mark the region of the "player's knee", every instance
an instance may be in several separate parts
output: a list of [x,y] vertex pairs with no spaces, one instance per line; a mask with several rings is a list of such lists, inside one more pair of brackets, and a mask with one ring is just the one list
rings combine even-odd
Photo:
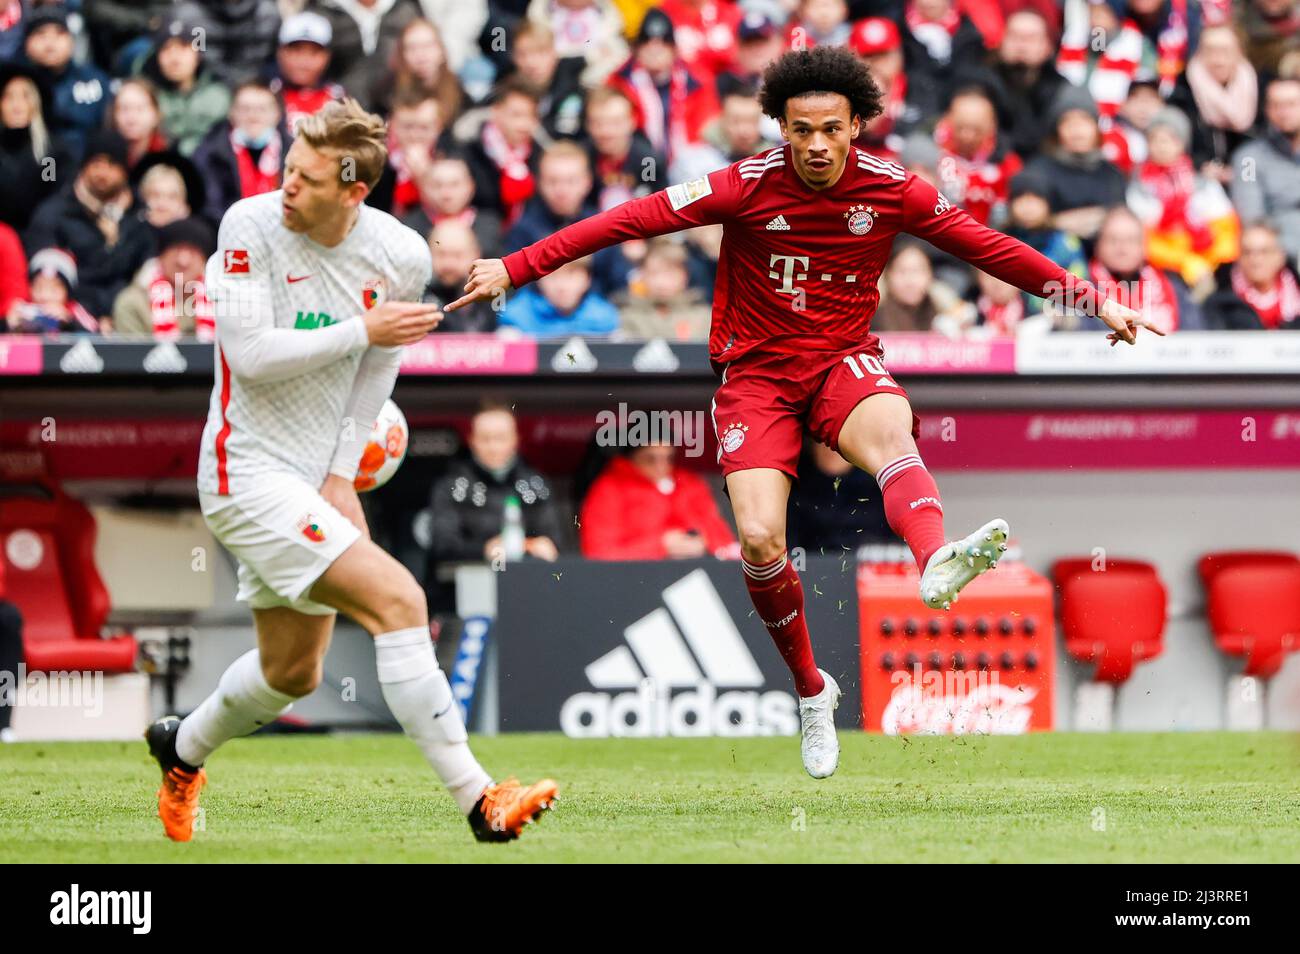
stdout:
[[323,675],[321,661],[314,659],[289,660],[269,666],[264,665],[263,674],[268,685],[275,691],[297,698],[305,697],[310,694],[319,686]]
[[428,612],[426,596],[423,590],[413,577],[407,574],[404,579],[394,580],[391,590],[376,609],[377,633],[393,631],[428,625]]
[[776,523],[760,519],[746,519],[738,525],[742,553],[745,559],[752,563],[766,563],[778,558],[785,549],[785,540],[783,531]]

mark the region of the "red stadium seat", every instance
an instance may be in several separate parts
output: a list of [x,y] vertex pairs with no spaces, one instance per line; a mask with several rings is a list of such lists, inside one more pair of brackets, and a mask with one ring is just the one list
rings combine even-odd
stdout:
[[1128,679],[1137,663],[1153,658],[1162,652],[1166,609],[1166,591],[1153,565],[1139,561],[1107,559],[1105,571],[1093,571],[1091,559],[1066,559],[1053,565],[1052,575],[1060,591],[1062,625],[1068,653],[1082,662],[1097,663],[1094,681],[1117,685]]
[[24,618],[23,639],[25,660],[30,671],[97,670],[109,673],[132,671],[137,647],[132,636],[101,638],[101,631],[110,608],[109,596],[94,563],[95,522],[89,510],[50,481],[0,486],[0,561],[4,563],[5,597],[16,605]]
[[1208,581],[1208,618],[1218,647],[1226,654],[1245,656],[1243,675],[1267,679],[1278,673],[1287,652],[1300,647],[1300,560],[1292,555],[1269,553],[1257,561],[1249,559],[1249,554],[1234,554],[1241,558],[1213,567],[1207,575],[1202,560],[1202,574]]
[[1208,593],[1214,578],[1218,572],[1224,569],[1245,564],[1256,565],[1288,565],[1300,563],[1300,556],[1286,551],[1224,551],[1203,555],[1198,562],[1198,572]]
[[1095,557],[1061,559],[1055,562],[1051,569],[1053,582],[1058,591],[1063,589],[1069,578],[1082,573],[1107,572],[1118,569],[1127,570],[1138,570],[1155,574],[1155,569],[1151,564],[1144,561],[1119,558],[1105,558],[1104,569],[1094,569]]

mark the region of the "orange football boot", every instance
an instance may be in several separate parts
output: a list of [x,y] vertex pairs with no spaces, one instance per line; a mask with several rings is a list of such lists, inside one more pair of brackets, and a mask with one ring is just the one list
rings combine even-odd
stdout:
[[145,735],[150,751],[162,769],[162,783],[157,793],[158,803],[158,817],[162,820],[167,837],[177,842],[188,842],[192,838],[194,821],[198,811],[199,795],[206,782],[206,773],[202,767],[193,768],[185,766],[175,754],[175,737],[181,721],[173,716],[161,719],[151,725]]
[[467,818],[478,841],[502,842],[516,839],[525,826],[536,820],[558,800],[558,786],[552,779],[544,779],[528,787],[522,786],[516,778],[512,777],[502,782],[489,784]]

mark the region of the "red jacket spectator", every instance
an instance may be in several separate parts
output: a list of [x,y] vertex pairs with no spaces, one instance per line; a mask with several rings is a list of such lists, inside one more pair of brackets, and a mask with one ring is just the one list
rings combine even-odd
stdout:
[[0,222],[0,324],[8,313],[11,306],[15,301],[27,301],[30,295],[27,271],[27,261],[22,244],[16,232],[8,225]]
[[[678,550],[684,536],[697,536],[703,546],[696,543],[697,555],[715,554],[735,548],[735,536],[720,514],[708,484],[696,474],[675,467],[657,482],[629,458],[619,457],[611,461],[592,486],[580,511],[580,540],[582,553],[588,558],[611,560],[661,559],[694,554]],[[640,449],[639,454],[663,450],[658,447]]]

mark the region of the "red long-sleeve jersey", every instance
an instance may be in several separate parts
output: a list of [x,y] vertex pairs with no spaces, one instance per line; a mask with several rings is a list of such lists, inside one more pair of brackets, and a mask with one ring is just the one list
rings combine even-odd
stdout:
[[796,174],[787,144],[699,178],[620,205],[567,227],[503,259],[512,283],[516,288],[570,261],[622,241],[649,237],[703,225],[722,223],[724,231],[715,285],[710,353],[715,362],[728,363],[751,351],[782,354],[842,350],[864,342],[880,298],[876,285],[898,232],[913,234],[1036,297],[1097,302],[1092,287],[1020,241],[981,225],[932,186],[896,165],[853,147],[841,178],[830,189],[812,190]]

